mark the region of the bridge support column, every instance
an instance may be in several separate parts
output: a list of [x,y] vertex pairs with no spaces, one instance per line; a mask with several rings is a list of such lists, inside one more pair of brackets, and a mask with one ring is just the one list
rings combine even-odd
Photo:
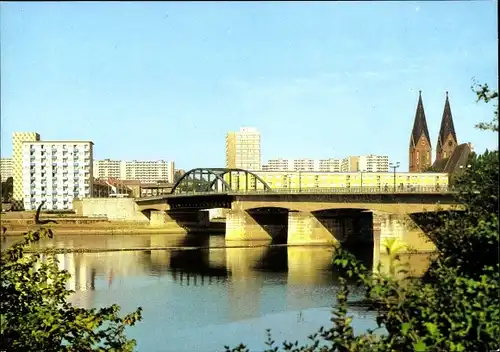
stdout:
[[386,253],[386,248],[385,248],[389,241],[393,240],[401,252],[407,252],[412,249],[420,251],[432,251],[436,249],[433,244],[427,240],[424,233],[410,217],[398,214],[392,214],[377,212],[373,212],[373,228],[374,244],[375,250],[379,250],[381,255]]
[[171,216],[167,212],[159,210],[151,210],[150,217],[150,226],[156,227],[167,228],[171,228],[174,232],[174,230],[179,233],[187,233],[186,228],[182,226]]
[[240,241],[244,240],[263,241],[271,241],[272,239],[271,235],[251,216],[244,210],[238,210],[229,210],[226,216],[226,233],[225,237],[226,241]]
[[288,217],[288,236],[287,243],[291,245],[305,245],[309,244],[334,245],[338,243],[331,230],[326,227],[312,214],[308,212],[289,212]]

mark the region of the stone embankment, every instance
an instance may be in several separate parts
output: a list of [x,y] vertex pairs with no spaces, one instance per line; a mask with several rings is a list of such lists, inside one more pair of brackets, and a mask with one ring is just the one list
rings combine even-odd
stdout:
[[[64,214],[52,214],[42,213],[39,218],[42,220],[52,219],[58,223],[49,223],[45,225],[36,224],[34,218],[36,212],[9,212],[1,214],[0,219],[1,226],[6,229],[4,236],[20,236],[28,231],[37,229],[42,226],[51,228],[59,235],[102,235],[133,234],[166,234],[183,232],[179,227],[174,224],[166,224],[162,226],[151,226],[148,222],[132,221],[111,221],[106,217],[91,217],[79,216],[70,213]],[[218,224],[210,224],[210,226],[203,228],[190,227],[188,232],[205,232],[212,233],[222,231],[225,229]],[[187,232],[187,228],[183,231]]]

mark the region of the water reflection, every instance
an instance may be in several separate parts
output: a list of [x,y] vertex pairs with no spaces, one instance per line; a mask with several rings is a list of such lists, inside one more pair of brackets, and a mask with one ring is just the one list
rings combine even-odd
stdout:
[[[273,326],[277,340],[304,338],[321,325],[328,324],[337,289],[337,277],[331,266],[333,251],[332,247],[308,247],[264,246],[257,243],[233,243],[233,247],[225,248],[224,236],[191,236],[140,235],[135,236],[57,236],[51,246],[81,248],[142,248],[132,251],[57,254],[60,269],[69,270],[71,277],[67,287],[77,292],[70,297],[71,303],[88,308],[105,306],[116,303],[122,306],[123,311],[130,311],[141,305],[144,310],[144,320],[130,331],[130,336],[138,340],[138,351],[195,351],[220,350],[224,344],[247,342],[257,351],[265,348],[260,343],[265,340],[264,330]],[[355,330],[361,331],[373,327],[373,317],[353,308]],[[414,271],[422,273],[428,264],[425,254],[405,257]],[[355,248],[353,252],[370,268],[373,261],[373,248]],[[351,299],[361,298],[362,292],[355,291]],[[167,250],[155,250],[155,248],[175,247]]]

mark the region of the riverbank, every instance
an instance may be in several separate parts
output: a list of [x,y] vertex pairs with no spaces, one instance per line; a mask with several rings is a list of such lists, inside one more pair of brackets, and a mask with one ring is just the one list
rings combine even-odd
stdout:
[[[178,226],[167,226],[163,227],[155,226],[151,226],[148,224],[120,222],[103,222],[88,224],[56,224],[52,223],[44,225],[30,224],[4,224],[2,221],[2,225],[7,229],[3,236],[8,237],[10,236],[17,237],[23,236],[27,231],[34,231],[42,227],[50,228],[59,235],[118,235],[161,234],[178,234],[187,233],[186,229],[179,228]],[[209,234],[216,233],[223,233],[226,229],[218,224],[206,228],[192,229],[189,230],[190,233],[205,233]]]

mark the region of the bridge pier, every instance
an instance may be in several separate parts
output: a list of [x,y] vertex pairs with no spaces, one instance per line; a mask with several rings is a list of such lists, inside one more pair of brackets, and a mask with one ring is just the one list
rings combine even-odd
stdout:
[[226,241],[245,241],[249,240],[258,241],[271,241],[273,236],[245,210],[236,209],[228,211],[226,218]]
[[166,228],[171,228],[180,232],[181,233],[187,233],[190,227],[197,229],[207,227],[210,224],[208,211],[194,211],[190,210],[186,211],[173,211],[151,210],[150,215],[150,226]]
[[321,245],[336,245],[338,242],[334,235],[334,226],[330,226],[326,225],[310,212],[289,212],[288,217],[288,234],[287,243],[290,245],[308,245],[312,244]]
[[400,214],[392,214],[373,211],[373,235],[375,252],[386,254],[385,246],[389,241],[394,240],[402,252],[407,252],[413,249],[417,249],[420,251],[434,251],[435,247],[431,242],[427,240],[424,233],[410,217]]

